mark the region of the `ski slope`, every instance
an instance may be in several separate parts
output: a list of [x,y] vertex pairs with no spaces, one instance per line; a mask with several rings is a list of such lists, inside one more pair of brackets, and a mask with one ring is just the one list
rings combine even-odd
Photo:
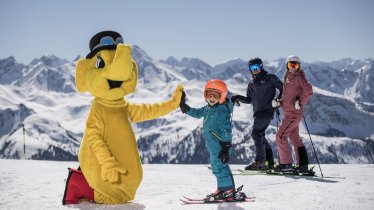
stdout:
[[[255,196],[255,202],[194,205],[184,205],[179,200],[183,195],[194,197],[201,197],[215,190],[215,179],[206,165],[191,165],[149,164],[143,165],[144,177],[135,199],[132,203],[121,205],[102,205],[90,203],[83,203],[78,205],[62,206],[61,201],[67,176],[67,167],[78,167],[78,162],[66,162],[23,160],[10,160],[0,159],[0,209],[30,210],[35,209],[98,209],[153,210],[158,209],[167,210],[171,209],[182,210],[195,210],[228,209],[233,210],[256,209],[314,209],[345,209],[350,210],[354,209],[367,210],[374,209],[374,165],[361,165],[357,164],[339,165],[322,165],[323,175],[334,178],[306,177],[291,177],[256,175],[235,175],[234,178],[237,186],[244,184],[243,191],[249,196]],[[244,167],[241,165],[232,165],[233,172],[238,173],[234,170]],[[320,176],[317,165],[316,173]]]

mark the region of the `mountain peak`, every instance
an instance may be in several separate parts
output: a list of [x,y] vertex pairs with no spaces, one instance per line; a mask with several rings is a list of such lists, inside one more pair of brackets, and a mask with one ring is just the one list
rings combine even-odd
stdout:
[[16,62],[16,61],[14,57],[13,56],[9,56],[9,57],[4,59],[0,59],[0,70],[3,69],[8,68],[6,67],[12,66],[17,63]]
[[231,75],[235,75],[233,74],[244,72],[247,68],[247,62],[239,58],[235,58],[214,66],[214,70],[212,71],[213,75],[218,76],[219,76],[220,79],[227,79],[231,78]]
[[172,56],[170,56],[165,60],[161,60],[161,62],[168,64],[172,66],[180,66],[180,61],[176,58]]
[[148,62],[152,60],[152,58],[143,50],[137,45],[132,45],[132,55],[135,61],[137,62],[141,60],[143,60],[148,61]]
[[196,68],[209,69],[213,68],[211,66],[202,60],[198,58],[191,58],[183,57],[180,62],[181,66],[187,67],[190,68]]
[[80,55],[77,55],[73,60],[74,63],[78,61],[79,59],[84,58]]
[[30,65],[35,65],[39,62],[43,63],[44,65],[52,67],[57,67],[65,64],[70,62],[66,59],[62,59],[54,55],[43,55],[41,58],[37,59],[33,59],[30,63]]

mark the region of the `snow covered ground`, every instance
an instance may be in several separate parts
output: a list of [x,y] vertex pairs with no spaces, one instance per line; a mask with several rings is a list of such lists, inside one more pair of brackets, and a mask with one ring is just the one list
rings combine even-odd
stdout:
[[[226,209],[234,210],[253,209],[337,209],[374,209],[374,165],[360,165],[356,164],[340,165],[322,165],[323,176],[331,178],[309,177],[291,177],[256,175],[234,175],[237,186],[243,184],[245,193],[250,196],[255,196],[255,202],[194,205],[184,205],[178,200],[184,195],[192,197],[201,197],[215,190],[215,179],[206,165],[191,165],[147,164],[143,165],[144,173],[144,178],[135,200],[129,204],[113,206],[88,203],[68,206],[62,206],[61,201],[67,176],[67,167],[78,167],[78,162],[65,162],[22,160],[10,160],[0,159],[0,209],[25,209],[29,210],[36,209],[100,209],[149,210],[160,209],[164,210],[173,209],[183,210]],[[232,170],[244,167],[240,165],[231,165]],[[320,176],[318,169],[316,169],[317,175]]]

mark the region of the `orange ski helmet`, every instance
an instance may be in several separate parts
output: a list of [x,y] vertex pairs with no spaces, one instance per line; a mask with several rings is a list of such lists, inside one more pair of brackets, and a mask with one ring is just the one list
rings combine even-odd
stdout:
[[214,80],[209,80],[206,84],[204,88],[204,97],[207,97],[207,92],[210,90],[218,91],[220,94],[219,103],[222,104],[224,103],[228,92],[226,84],[221,80],[213,79]]

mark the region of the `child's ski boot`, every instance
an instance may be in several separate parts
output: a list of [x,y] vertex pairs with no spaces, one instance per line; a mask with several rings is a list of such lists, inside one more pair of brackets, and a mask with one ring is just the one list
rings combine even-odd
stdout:
[[226,200],[230,198],[233,198],[234,196],[235,190],[233,189],[231,189],[226,191],[218,190],[217,190],[211,194],[206,196],[205,201],[213,201]]

